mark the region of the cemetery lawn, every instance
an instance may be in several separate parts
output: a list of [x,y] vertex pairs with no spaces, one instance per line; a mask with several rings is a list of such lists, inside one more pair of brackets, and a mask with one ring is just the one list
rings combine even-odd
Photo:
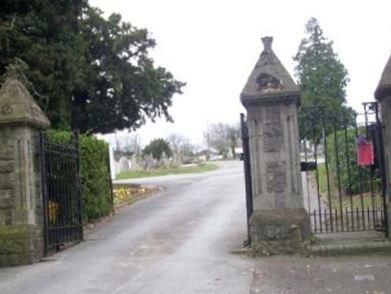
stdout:
[[182,166],[170,168],[162,168],[147,170],[133,170],[120,173],[116,176],[116,179],[129,179],[149,177],[162,176],[167,175],[180,174],[195,173],[199,173],[211,171],[215,170],[219,167],[213,163],[204,163],[204,164],[193,166],[194,165],[188,166]]

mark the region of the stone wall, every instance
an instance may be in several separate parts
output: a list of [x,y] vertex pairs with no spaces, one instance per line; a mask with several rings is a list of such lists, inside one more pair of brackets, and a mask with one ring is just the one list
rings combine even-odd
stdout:
[[277,102],[254,106],[248,109],[248,122],[250,133],[250,147],[252,163],[253,186],[254,202],[254,209],[282,209],[286,207],[293,208],[299,208],[303,207],[303,201],[301,184],[298,131],[295,127],[297,124],[297,107],[295,103]]
[[38,132],[26,127],[6,126],[8,127],[0,127],[0,257],[0,265],[12,265],[30,263],[39,258],[43,255],[43,230],[42,201],[40,167],[40,163],[37,149],[38,145]]
[[0,90],[0,266],[7,266],[27,264],[36,261],[44,255],[43,221],[43,208],[40,163],[40,156],[38,151],[40,130],[48,128],[50,124],[44,113],[43,113],[25,87],[15,76],[8,73],[7,78]]
[[386,184],[386,206],[387,212],[388,232],[388,236],[391,236],[391,55],[388,61],[385,66],[375,93],[375,98],[380,104],[380,111],[383,130],[384,153],[385,159]]

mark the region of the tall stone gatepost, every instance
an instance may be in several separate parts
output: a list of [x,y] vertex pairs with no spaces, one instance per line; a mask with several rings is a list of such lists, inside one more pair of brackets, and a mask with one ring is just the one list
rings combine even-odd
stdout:
[[38,152],[39,130],[45,129],[50,126],[49,121],[22,83],[17,80],[16,76],[10,73],[0,90],[0,266],[7,266],[27,264],[31,263],[43,256],[43,238],[42,195],[40,165],[40,160]]
[[294,253],[302,249],[302,243],[310,233],[310,218],[304,207],[303,202],[300,161],[298,121],[298,108],[300,100],[300,90],[275,54],[272,49],[272,37],[262,37],[264,48],[241,94],[241,100],[247,111],[247,121],[249,134],[254,214],[250,219],[250,231],[253,249],[260,254]]
[[375,92],[375,96],[376,100],[380,103],[380,112],[383,129],[382,131],[383,137],[385,163],[386,183],[386,203],[388,226],[388,236],[391,236],[391,170],[391,55],[384,69],[379,83],[377,88]]

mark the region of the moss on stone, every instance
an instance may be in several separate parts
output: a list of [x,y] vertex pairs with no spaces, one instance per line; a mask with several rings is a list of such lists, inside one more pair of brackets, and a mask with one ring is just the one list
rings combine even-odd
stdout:
[[252,243],[252,248],[256,256],[257,255],[266,256],[280,254],[299,254],[304,252],[306,247],[306,242],[310,234],[310,225],[308,215],[304,209],[283,209],[285,210],[263,211],[258,211],[251,216],[250,224],[251,228],[250,228]]
[[34,252],[34,248],[33,244],[35,240],[35,232],[31,230],[30,226],[22,225],[17,226],[0,226],[0,267],[7,266],[11,266],[29,264],[33,263],[37,254]]

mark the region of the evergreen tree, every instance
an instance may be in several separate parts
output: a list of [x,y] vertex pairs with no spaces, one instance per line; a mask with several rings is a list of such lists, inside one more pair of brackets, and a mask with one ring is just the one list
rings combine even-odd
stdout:
[[107,133],[119,129],[139,127],[148,118],[153,119],[162,116],[171,121],[172,119],[168,112],[174,93],[180,93],[184,83],[178,81],[164,68],[155,66],[148,54],[150,49],[155,46],[155,40],[151,39],[147,30],[134,27],[129,23],[123,22],[119,14],[113,14],[107,19],[103,18],[102,13],[99,9],[90,7],[87,0],[65,0],[61,1],[39,0],[3,0],[0,5],[0,82],[7,68],[17,57],[30,67],[25,74],[38,93],[49,98],[47,114],[54,127],[60,129],[78,129],[82,133]]
[[[318,22],[315,18],[311,18],[307,23],[305,29],[307,37],[302,40],[297,53],[294,59],[297,63],[295,70],[295,74],[298,79],[302,95],[300,114],[300,127],[302,135],[305,131],[305,129],[321,123],[321,117],[327,119],[326,124],[329,122],[335,122],[340,125],[346,120],[351,121],[353,118],[353,110],[346,105],[346,87],[349,81],[348,72],[332,48],[333,42],[324,37],[323,32]],[[319,125],[316,132],[318,137],[320,136],[320,127]]]
[[154,159],[158,160],[162,159],[163,155],[164,154],[169,157],[173,156],[172,155],[172,150],[171,150],[169,142],[164,139],[160,138],[156,138],[158,139],[154,139],[142,150],[143,155],[151,155]]

